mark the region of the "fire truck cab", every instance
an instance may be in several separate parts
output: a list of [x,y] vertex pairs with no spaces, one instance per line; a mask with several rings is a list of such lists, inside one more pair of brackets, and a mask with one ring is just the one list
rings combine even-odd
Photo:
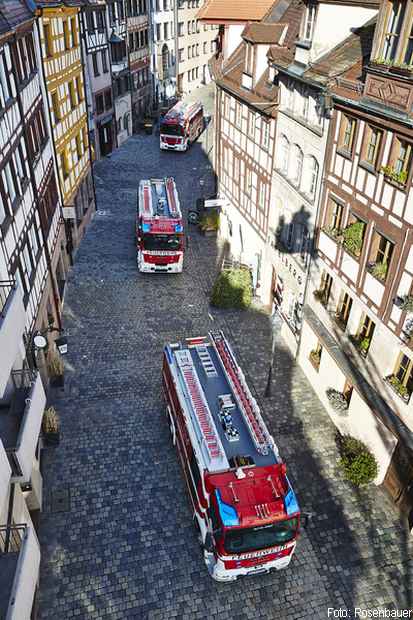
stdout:
[[163,362],[163,386],[167,407],[167,416],[173,440],[177,447],[204,550],[204,557],[210,576],[219,581],[232,581],[241,576],[263,573],[284,568],[289,564],[295,548],[299,530],[300,512],[298,503],[276,445],[263,420],[257,403],[251,393],[230,346],[223,332],[209,332],[209,337],[192,338],[181,344],[170,344],[165,347]]
[[186,151],[192,142],[194,142],[202,132],[204,128],[204,124],[203,107],[201,103],[185,103],[180,100],[163,118],[160,127],[160,149],[165,150]]
[[143,180],[139,183],[136,225],[137,253],[137,263],[140,272],[162,272],[175,273],[182,272],[185,241],[184,236],[183,221],[178,196],[174,179],[170,178]]

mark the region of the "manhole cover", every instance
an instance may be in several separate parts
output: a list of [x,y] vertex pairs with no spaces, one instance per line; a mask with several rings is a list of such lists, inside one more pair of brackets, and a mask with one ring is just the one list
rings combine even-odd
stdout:
[[65,489],[61,489],[53,491],[52,490],[51,512],[66,512],[70,510],[70,492],[69,487]]

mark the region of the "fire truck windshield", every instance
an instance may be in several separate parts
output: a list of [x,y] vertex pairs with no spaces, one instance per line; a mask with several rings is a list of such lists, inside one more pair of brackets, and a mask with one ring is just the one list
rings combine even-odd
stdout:
[[162,124],[160,129],[160,133],[163,134],[174,136],[183,136],[184,132],[183,128],[179,125],[167,124]]
[[143,246],[145,250],[154,251],[158,250],[161,251],[175,251],[180,249],[181,245],[181,239],[179,235],[171,234],[143,234]]
[[254,551],[286,543],[292,540],[296,536],[298,525],[298,518],[292,519],[263,526],[251,528],[229,530],[225,534],[224,546],[227,553],[234,554]]

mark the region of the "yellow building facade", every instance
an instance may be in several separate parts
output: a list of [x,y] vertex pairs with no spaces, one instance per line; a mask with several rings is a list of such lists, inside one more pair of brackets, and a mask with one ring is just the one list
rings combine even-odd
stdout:
[[42,59],[44,90],[49,109],[49,122],[54,145],[54,152],[68,240],[69,251],[76,247],[95,208],[95,203],[88,132],[87,109],[80,35],[80,14],[82,2],[71,2],[66,5],[63,1],[56,7],[46,1],[37,3],[37,24]]

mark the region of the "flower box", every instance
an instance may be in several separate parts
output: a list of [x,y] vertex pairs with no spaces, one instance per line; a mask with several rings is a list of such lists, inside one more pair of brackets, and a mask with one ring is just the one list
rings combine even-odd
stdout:
[[411,394],[409,393],[407,389],[399,380],[395,375],[390,375],[385,378],[386,382],[390,387],[405,403],[409,402]]

